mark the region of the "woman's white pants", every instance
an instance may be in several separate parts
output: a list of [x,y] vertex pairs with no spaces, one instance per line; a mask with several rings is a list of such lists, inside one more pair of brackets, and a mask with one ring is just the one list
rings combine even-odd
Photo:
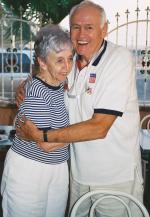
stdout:
[[3,213],[3,217],[64,217],[67,202],[68,194],[68,167],[67,162],[60,164],[54,165],[46,164],[31,160],[20,155],[16,153],[10,149],[7,154],[4,169],[1,186],[1,193],[3,198],[2,203]]

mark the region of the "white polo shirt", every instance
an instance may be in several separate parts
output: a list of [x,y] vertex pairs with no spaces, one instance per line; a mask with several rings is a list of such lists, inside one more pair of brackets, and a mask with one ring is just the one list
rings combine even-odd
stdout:
[[[97,55],[91,60],[90,64],[79,72],[75,64],[69,78],[69,87],[70,89],[68,93],[70,118],[71,124],[90,119],[94,113],[98,113],[113,114],[118,116],[104,139],[74,143],[71,147],[71,167],[73,178],[80,183],[90,185],[105,185],[118,183],[130,180],[133,180],[135,168],[140,168],[141,161],[140,160],[139,131],[139,113],[136,89],[135,70],[132,58],[132,54],[125,48],[118,46],[106,41],[103,44]],[[141,178],[141,173],[139,169],[140,176]]]

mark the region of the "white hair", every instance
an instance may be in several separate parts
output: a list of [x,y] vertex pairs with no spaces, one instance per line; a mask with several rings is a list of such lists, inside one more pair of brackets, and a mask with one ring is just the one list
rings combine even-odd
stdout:
[[104,8],[97,4],[88,0],[84,0],[86,1],[83,1],[80,3],[74,6],[71,10],[69,16],[69,21],[71,26],[71,20],[73,16],[76,12],[78,10],[81,8],[83,8],[87,6],[89,6],[95,8],[99,11],[100,15],[100,23],[102,28],[107,21],[106,14]]
[[73,49],[69,34],[65,31],[59,26],[58,25],[54,25],[50,26],[51,25],[46,25],[46,26],[41,28],[39,32],[37,33],[35,41],[34,48],[36,56],[42,58],[42,59],[46,59],[47,55],[52,52],[56,52],[57,53],[61,51],[65,48],[68,47],[71,49]]

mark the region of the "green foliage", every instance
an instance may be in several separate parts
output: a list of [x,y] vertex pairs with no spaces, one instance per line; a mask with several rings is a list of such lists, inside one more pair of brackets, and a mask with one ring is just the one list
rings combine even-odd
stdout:
[[[44,25],[48,23],[52,23],[56,24],[60,22],[69,12],[72,7],[82,1],[80,0],[0,0],[0,4],[2,15],[3,11],[11,17],[22,18],[35,23],[36,24],[40,24],[40,26]],[[11,39],[12,35],[15,35],[15,39],[19,42],[21,30],[20,32],[20,26],[19,22],[14,20],[10,18],[5,24],[3,32],[4,33],[0,32],[0,38],[2,34],[5,37],[3,37],[6,43],[11,42]],[[37,32],[32,29],[34,31],[30,31],[29,25],[25,24],[23,24],[22,33],[22,39],[24,44],[30,41],[30,38],[34,39],[35,33]]]
[[[55,23],[59,23],[69,12],[73,5],[77,4],[82,1],[80,0],[36,0],[1,0],[4,4],[7,9],[13,12],[14,15],[19,16],[20,16],[20,8],[22,8],[22,15],[26,15],[25,19],[30,20],[36,16],[36,18],[42,19],[42,24],[48,23],[50,22]],[[41,17],[39,16],[42,15]]]

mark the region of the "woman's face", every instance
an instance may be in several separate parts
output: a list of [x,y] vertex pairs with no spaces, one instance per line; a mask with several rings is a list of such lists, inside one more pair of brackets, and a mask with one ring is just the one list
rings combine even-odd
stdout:
[[46,62],[44,63],[45,67],[44,67],[46,72],[48,73],[48,77],[50,78],[52,82],[57,84],[63,82],[66,78],[67,76],[70,72],[72,67],[73,59],[73,54],[71,49],[69,48],[65,48],[65,49],[59,52],[58,53],[54,52],[49,53],[46,59]]

